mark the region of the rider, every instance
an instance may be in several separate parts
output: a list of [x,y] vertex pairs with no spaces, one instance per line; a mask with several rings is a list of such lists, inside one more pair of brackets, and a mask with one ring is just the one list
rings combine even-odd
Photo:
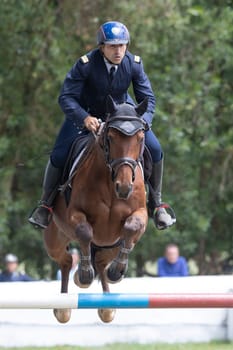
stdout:
[[[104,120],[106,115],[106,98],[110,94],[116,103],[126,103],[135,104],[127,92],[131,82],[137,103],[141,102],[145,97],[149,98],[147,111],[142,117],[151,127],[155,106],[155,98],[148,78],[144,71],[141,58],[130,53],[127,49],[131,37],[125,25],[114,21],[101,24],[97,34],[97,41],[98,47],[79,59],[67,74],[59,98],[59,103],[66,116],[65,120],[57,138],[45,172],[43,186],[43,194],[38,206],[29,218],[29,222],[38,227],[44,228],[48,226],[52,211],[53,202],[56,196],[62,173],[71,145],[76,138],[90,131],[95,132],[99,129],[99,118]],[[151,154],[153,164],[151,176],[149,180],[153,193],[149,194],[148,207],[149,216],[154,219],[157,228],[162,229],[170,226],[175,222],[162,205],[161,198],[163,167],[163,155],[160,144],[152,130],[145,131],[145,142]]]

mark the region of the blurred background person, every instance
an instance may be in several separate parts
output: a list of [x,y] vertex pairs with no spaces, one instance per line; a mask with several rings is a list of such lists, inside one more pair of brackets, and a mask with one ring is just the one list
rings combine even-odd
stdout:
[[29,281],[33,281],[34,279],[25,273],[18,271],[19,266],[18,262],[18,258],[16,255],[12,254],[7,254],[5,257],[4,261],[5,263],[5,268],[0,275],[0,282],[12,282]]
[[[73,277],[78,268],[78,266],[80,258],[78,249],[74,248],[71,248],[69,251],[72,257],[72,265],[71,269],[69,273],[69,278],[70,280],[74,278]],[[57,280],[61,280],[61,271],[60,268],[57,272]]]
[[168,244],[165,249],[164,257],[159,258],[158,261],[158,276],[161,277],[168,277],[183,276],[187,276],[189,275],[187,262],[185,258],[181,255],[180,257],[179,248],[176,244]]

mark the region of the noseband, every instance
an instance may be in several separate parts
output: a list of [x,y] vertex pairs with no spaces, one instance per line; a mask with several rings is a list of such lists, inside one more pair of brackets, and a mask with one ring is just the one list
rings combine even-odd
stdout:
[[[137,166],[142,160],[144,148],[144,141],[141,146],[138,158],[136,160],[130,157],[123,157],[115,159],[110,159],[110,143],[108,137],[108,129],[113,128],[119,130],[123,134],[130,137],[136,134],[139,130],[146,131],[146,124],[143,119],[138,117],[128,116],[117,116],[111,118],[106,121],[105,126],[103,132],[103,147],[105,159],[107,165],[111,171],[112,181],[114,181],[120,168],[125,165],[129,166],[132,171],[132,183],[135,179],[135,171]],[[131,126],[131,130],[124,129],[124,123],[126,126],[128,121]]]

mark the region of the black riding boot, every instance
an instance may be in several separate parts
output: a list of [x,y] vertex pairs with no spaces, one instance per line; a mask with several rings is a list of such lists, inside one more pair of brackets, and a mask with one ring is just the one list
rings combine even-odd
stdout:
[[162,183],[163,171],[163,157],[159,162],[152,164],[152,171],[151,176],[149,180],[149,185],[148,208],[148,213],[150,217],[154,220],[155,224],[158,229],[164,229],[174,224],[176,220],[175,219],[175,214],[171,216],[166,210],[165,207],[172,209],[168,205],[164,205],[161,200]]
[[37,228],[41,228],[45,229],[48,225],[50,221],[52,213],[52,208],[53,202],[57,194],[58,186],[60,185],[60,181],[62,173],[62,168],[57,168],[53,166],[50,160],[49,160],[46,167],[43,183],[43,194],[41,199],[37,208],[34,209],[31,215],[28,220],[31,224]]

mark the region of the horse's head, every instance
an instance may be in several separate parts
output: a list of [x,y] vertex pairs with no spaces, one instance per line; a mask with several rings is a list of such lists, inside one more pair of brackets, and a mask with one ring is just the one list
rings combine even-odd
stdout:
[[142,117],[147,108],[148,100],[146,99],[136,107],[129,104],[125,104],[116,105],[110,96],[107,102],[107,107],[108,117],[105,125],[104,140],[103,139],[106,162],[111,171],[112,179],[117,197],[121,199],[128,199],[133,190],[133,183],[135,179],[136,168],[141,160],[144,147],[144,132],[146,128],[146,124]]

